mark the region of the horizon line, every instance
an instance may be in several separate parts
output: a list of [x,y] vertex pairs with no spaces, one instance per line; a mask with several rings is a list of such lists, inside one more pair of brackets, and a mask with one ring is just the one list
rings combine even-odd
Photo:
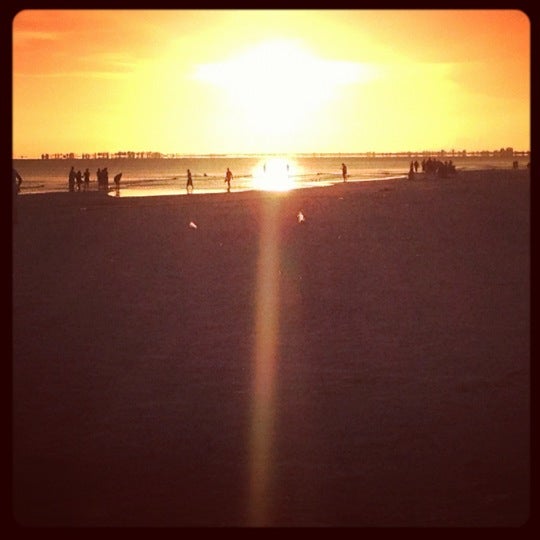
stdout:
[[501,148],[493,150],[484,149],[478,150],[454,149],[389,151],[385,152],[375,151],[353,152],[250,152],[246,153],[238,152],[214,153],[183,153],[147,151],[84,152],[80,153],[71,152],[67,153],[63,152],[43,153],[36,155],[13,155],[11,159],[63,160],[70,159],[92,160],[97,159],[168,159],[237,157],[281,156],[322,157],[331,157],[335,156],[350,157],[358,156],[365,157],[400,157],[442,155],[464,157],[471,155],[494,155],[498,154],[505,157],[516,155],[530,155],[531,150],[516,150],[511,147]]

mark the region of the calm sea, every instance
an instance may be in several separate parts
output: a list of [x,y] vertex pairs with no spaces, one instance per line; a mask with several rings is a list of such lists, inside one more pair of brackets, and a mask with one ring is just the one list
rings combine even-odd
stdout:
[[[357,181],[407,176],[410,161],[416,159],[421,163],[421,157],[375,157],[335,155],[322,157],[278,157],[274,156],[248,157],[198,157],[147,159],[62,159],[58,160],[26,159],[14,159],[13,164],[23,178],[21,195],[42,193],[68,191],[68,174],[71,166],[83,172],[87,168],[91,171],[89,190],[97,190],[96,171],[107,166],[109,177],[109,189],[112,194],[123,196],[143,196],[163,194],[186,194],[187,169],[191,171],[195,194],[222,192],[226,190],[224,179],[227,167],[233,172],[231,191],[242,191],[256,189],[290,188],[329,185],[342,181],[341,164],[346,163],[350,181]],[[457,157],[450,158],[458,170],[511,168],[514,160],[518,161],[520,168],[527,165],[529,157],[511,158],[477,156]],[[123,172],[119,190],[115,192],[113,178],[118,172]]]

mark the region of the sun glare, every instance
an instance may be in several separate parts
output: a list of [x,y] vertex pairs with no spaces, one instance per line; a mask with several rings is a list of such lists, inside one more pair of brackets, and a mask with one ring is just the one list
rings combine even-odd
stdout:
[[253,185],[254,189],[266,191],[289,191],[295,187],[293,164],[283,158],[271,158],[258,164],[254,169],[252,174],[253,178]]
[[295,40],[271,40],[259,44],[239,55],[223,62],[199,65],[195,74],[196,79],[214,84],[222,88],[229,98],[235,110],[242,114],[242,118],[253,131],[275,136],[290,134],[302,127],[305,119],[325,104],[337,96],[336,89],[339,85],[368,80],[374,76],[370,68],[361,64],[352,62],[324,60],[317,57]]

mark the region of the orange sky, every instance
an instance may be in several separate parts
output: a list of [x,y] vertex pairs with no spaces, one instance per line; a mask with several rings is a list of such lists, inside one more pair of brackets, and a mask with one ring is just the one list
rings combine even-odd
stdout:
[[516,10],[338,10],[197,10],[23,10],[13,20],[13,156],[37,156],[45,152],[158,151],[163,153],[376,152],[466,149],[470,151],[512,146],[516,150],[530,150],[530,22],[525,14]]

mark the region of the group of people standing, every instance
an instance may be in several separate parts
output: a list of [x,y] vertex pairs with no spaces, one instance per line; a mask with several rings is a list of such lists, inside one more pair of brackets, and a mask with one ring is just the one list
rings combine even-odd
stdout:
[[74,166],[72,166],[69,172],[68,179],[68,183],[69,191],[75,191],[75,186],[77,189],[77,191],[81,191],[84,181],[84,189],[88,188],[90,181],[90,172],[88,168],[86,168],[83,174],[80,170],[75,171]]
[[[87,167],[83,173],[79,170],[75,171],[74,166],[72,166],[69,172],[68,179],[68,185],[69,191],[76,191],[87,190],[90,184],[90,172]],[[107,189],[109,184],[109,178],[108,167],[101,168],[103,169],[98,168],[96,174],[98,189]],[[115,188],[119,188],[122,173],[121,172],[114,176]]]
[[[456,168],[451,159],[448,161],[443,161],[429,157],[427,160],[423,158],[421,165],[422,172],[426,174],[435,174],[441,177],[445,177],[449,174],[456,174]],[[419,162],[417,160],[410,162],[409,177],[411,179],[418,170],[420,166]]]

